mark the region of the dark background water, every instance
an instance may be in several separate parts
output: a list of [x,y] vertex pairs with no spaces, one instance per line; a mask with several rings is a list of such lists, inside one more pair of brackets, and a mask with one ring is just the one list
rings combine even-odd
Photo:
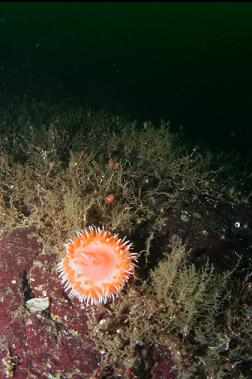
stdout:
[[160,119],[170,120],[173,130],[183,130],[186,136],[195,144],[202,142],[221,149],[234,148],[243,154],[251,150],[252,90],[252,3],[111,3],[0,3],[0,87],[2,103],[14,95],[34,96],[41,100],[50,94],[59,99],[67,98],[73,102],[83,103],[119,114],[125,114],[140,121],[149,120],[157,124]]

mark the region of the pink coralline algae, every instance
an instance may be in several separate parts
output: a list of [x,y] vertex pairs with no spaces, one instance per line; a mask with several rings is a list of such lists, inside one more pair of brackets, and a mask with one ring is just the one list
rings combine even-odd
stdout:
[[168,348],[164,346],[159,346],[154,353],[151,372],[152,378],[158,379],[156,378],[169,379],[176,379],[178,375],[178,371],[175,365],[174,364],[169,348]]
[[[87,379],[93,376],[98,379],[97,372],[103,371],[100,361],[100,355],[88,335],[87,316],[88,309],[77,299],[70,299],[65,292],[58,277],[57,266],[59,258],[57,254],[45,252],[37,239],[37,231],[34,227],[18,228],[13,231],[4,239],[0,241],[0,328],[1,332],[0,345],[0,379],[11,378],[16,379],[35,378],[46,379],[51,378],[70,379]],[[153,379],[160,378],[160,374],[169,368],[169,375],[163,378],[176,379],[176,372],[172,368],[170,357],[156,357],[150,365],[153,369],[152,374]],[[100,377],[108,379],[114,376],[107,376],[102,373]]]
[[[98,356],[91,341],[87,338],[86,314],[79,304],[70,303],[62,290],[55,267],[57,263],[57,255],[43,253],[41,244],[37,241],[35,228],[18,228],[0,242],[0,327],[1,332],[0,347],[0,379],[8,378],[21,379],[32,377],[45,379],[51,377],[70,378],[88,378],[96,368],[98,364]],[[45,298],[48,297],[50,306],[41,312],[31,312],[26,305],[28,299]]]

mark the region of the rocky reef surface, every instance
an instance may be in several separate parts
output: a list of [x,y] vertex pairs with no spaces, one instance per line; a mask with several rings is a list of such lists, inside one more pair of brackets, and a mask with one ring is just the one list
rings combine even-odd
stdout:
[[[184,144],[182,136],[171,133],[169,122],[162,121],[160,126],[154,126],[149,120],[140,125],[125,118],[79,106],[25,101],[20,103],[17,99],[0,114],[0,260],[0,379],[13,378],[72,379],[185,379],[204,378],[249,379],[252,353],[251,328],[251,267],[252,237],[251,166],[235,155],[217,154]],[[115,301],[88,307],[67,295],[63,288],[56,268],[65,251],[63,246],[76,232],[90,226],[101,227],[133,242],[133,251],[138,255],[136,274],[127,284]]]
[[[55,377],[79,379],[85,377],[89,377],[98,364],[98,356],[88,336],[85,313],[79,304],[70,304],[61,288],[61,284],[55,272],[55,266],[57,259],[56,255],[43,251],[42,246],[38,241],[35,227],[14,229],[7,237],[0,242],[0,275],[1,279],[0,288],[1,365],[0,372],[0,378],[51,378]],[[29,303],[32,298],[33,304]]]
[[[18,379],[29,378],[91,378],[93,373],[96,369],[96,378],[119,377],[124,371],[113,372],[113,368],[106,372],[99,368],[99,353],[89,337],[85,307],[76,300],[70,300],[63,290],[56,270],[58,255],[44,250],[39,240],[36,228],[32,227],[16,228],[0,241],[0,305],[1,355],[0,378],[14,378]],[[206,254],[219,265],[227,264],[227,261],[233,261],[235,256],[240,255],[246,261],[251,251],[250,221],[252,217],[252,211],[247,207],[234,208],[223,206],[211,208],[205,204],[200,211],[198,204],[194,209],[193,204],[181,213],[173,214],[168,211],[164,212],[166,237],[178,233],[184,238],[190,237],[189,244],[192,248],[193,261],[200,261]],[[148,362],[150,378],[176,379],[178,370],[168,347],[159,347],[153,351],[145,347],[137,349],[139,356]],[[128,370],[128,376],[134,378],[140,377],[133,370]]]

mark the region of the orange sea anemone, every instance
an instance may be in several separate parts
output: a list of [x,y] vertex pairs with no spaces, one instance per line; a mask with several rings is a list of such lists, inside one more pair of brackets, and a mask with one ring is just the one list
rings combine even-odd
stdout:
[[132,244],[127,241],[118,238],[118,234],[114,234],[99,228],[90,227],[87,229],[77,233],[77,238],[64,245],[66,249],[66,255],[57,267],[63,284],[70,297],[76,297],[87,304],[106,303],[108,299],[113,299],[117,296],[128,280],[130,276],[134,274],[135,263],[137,259],[137,254],[129,250]]

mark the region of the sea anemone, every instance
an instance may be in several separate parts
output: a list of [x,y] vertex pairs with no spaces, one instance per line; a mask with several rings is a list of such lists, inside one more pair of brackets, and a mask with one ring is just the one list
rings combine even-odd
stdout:
[[129,250],[132,244],[124,239],[120,239],[117,235],[99,228],[90,227],[76,234],[77,238],[64,245],[66,249],[66,254],[62,261],[58,264],[58,269],[63,284],[70,297],[76,297],[87,304],[106,303],[108,299],[114,299],[128,281],[130,276],[134,274],[135,263],[137,259],[136,254]]

